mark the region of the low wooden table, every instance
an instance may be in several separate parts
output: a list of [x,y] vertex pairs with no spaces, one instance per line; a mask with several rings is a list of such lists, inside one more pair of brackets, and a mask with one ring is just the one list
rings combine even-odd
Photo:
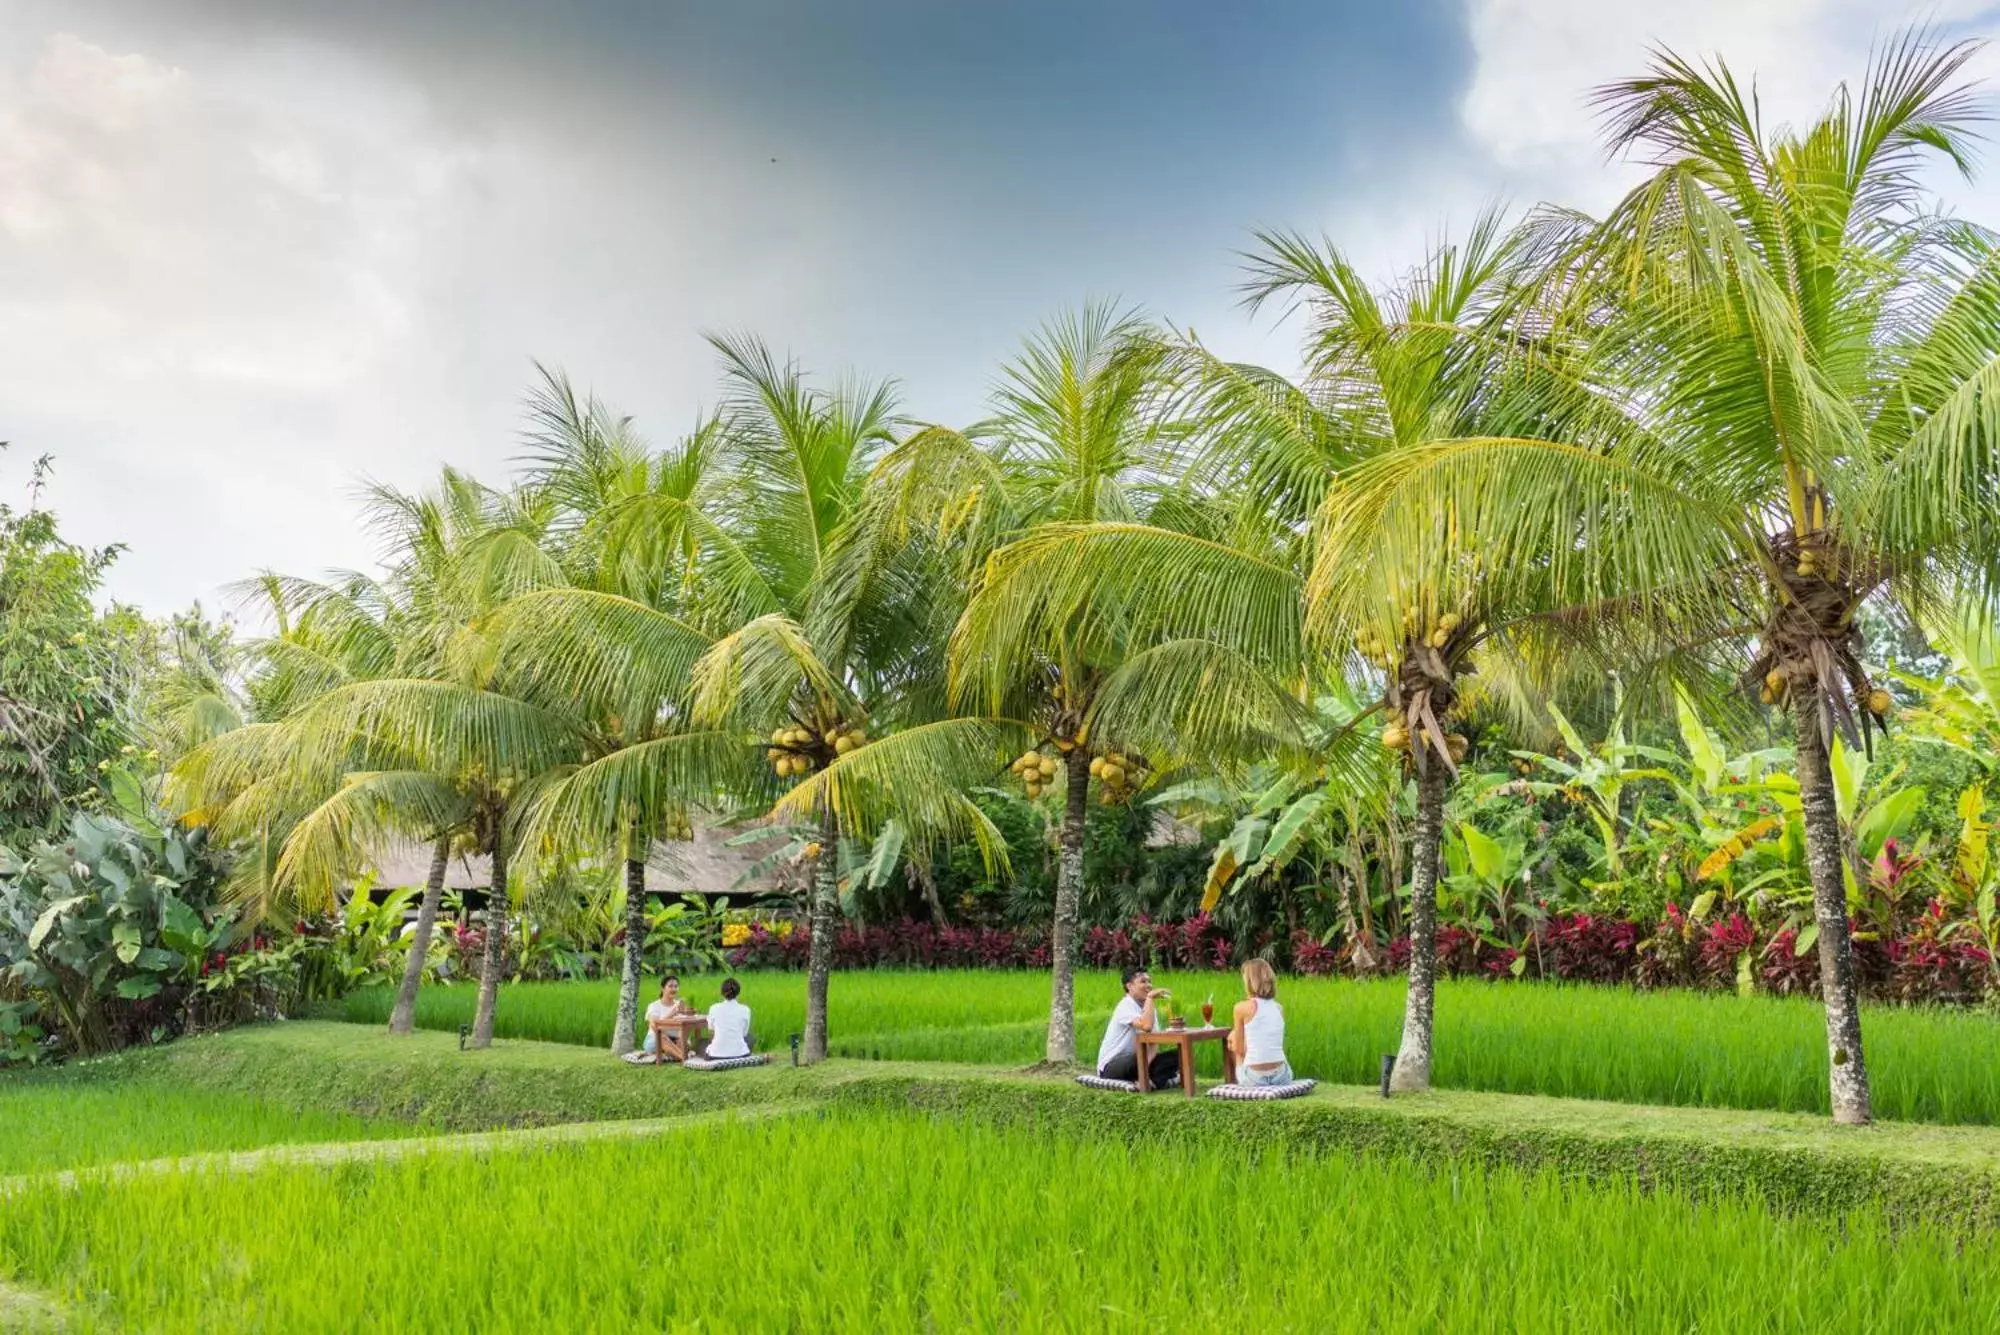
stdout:
[[693,1039],[707,1027],[706,1017],[698,1013],[648,1021],[649,1029],[655,1037],[654,1062],[661,1065],[670,1056],[674,1060],[684,1063],[691,1049]]
[[1191,1028],[1165,1028],[1136,1035],[1136,1083],[1141,1093],[1149,1091],[1148,1064],[1148,1048],[1175,1046],[1179,1048],[1181,1081],[1185,1094],[1192,1099],[1196,1093],[1194,1066],[1194,1044],[1199,1041],[1219,1041],[1222,1046],[1226,1082],[1233,1083],[1235,1078],[1235,1058],[1226,1041],[1232,1031],[1226,1027]]

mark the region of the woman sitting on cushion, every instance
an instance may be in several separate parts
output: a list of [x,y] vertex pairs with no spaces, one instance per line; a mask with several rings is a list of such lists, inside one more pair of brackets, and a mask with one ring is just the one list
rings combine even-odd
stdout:
[[1284,1053],[1285,1020],[1282,1008],[1275,998],[1275,974],[1269,962],[1261,958],[1252,958],[1243,965],[1241,974],[1247,996],[1234,1007],[1232,1032],[1227,1040],[1237,1063],[1235,1084],[1248,1087],[1289,1084],[1295,1077]]
[[679,981],[676,975],[669,974],[663,978],[659,998],[648,1005],[645,1014],[647,1029],[643,1049],[647,1054],[657,1053],[661,1039],[660,1022],[694,1014],[694,1008],[679,994]]
[[749,1056],[751,1052],[751,1010],[737,1000],[741,986],[735,978],[726,978],[720,986],[721,1000],[709,1010],[707,1020],[710,1036],[703,1055],[712,1060]]

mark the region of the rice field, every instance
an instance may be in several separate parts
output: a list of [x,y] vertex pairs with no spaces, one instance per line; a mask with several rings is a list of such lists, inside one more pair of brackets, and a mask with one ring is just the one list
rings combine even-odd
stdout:
[[[1700,1107],[1826,1111],[1826,1029],[1818,1004],[1809,999],[1446,979],[1438,984],[1438,1045],[1431,1076],[1442,1087]],[[1048,976],[1020,971],[876,971],[834,974],[830,1026],[836,1056],[1017,1065],[1039,1061],[1048,1011]],[[1869,1007],[1864,1022],[1878,1118],[2000,1125],[2000,1019],[1986,1013],[1927,1007]],[[1286,1006],[1288,1052],[1300,1074],[1346,1083],[1374,1083],[1402,1031],[1402,980],[1285,979],[1278,994]],[[498,1034],[567,1043],[608,1043],[619,1000],[616,981],[516,984],[501,990]],[[741,978],[763,1047],[778,1049],[803,1025],[806,982],[800,973],[749,973]],[[1106,970],[1078,974],[1078,1052],[1089,1060],[1118,995],[1118,977]],[[1212,993],[1220,1016],[1239,992],[1235,973],[1161,973],[1155,978],[1192,1006]],[[473,1018],[471,987],[437,987],[421,995],[417,1023],[449,1030]],[[348,998],[347,1019],[386,1024],[389,996],[376,990]],[[719,977],[689,977],[683,986],[698,1006],[713,1003]],[[1221,1076],[1215,1045],[1204,1045],[1202,1074]]]
[[[1446,979],[1439,986],[1434,1081],[1443,1087],[1660,1104],[1822,1112],[1827,1108],[1823,1014],[1812,1000]],[[835,975],[830,993],[832,1046],[837,1055],[1018,1065],[1041,1059],[1049,983],[1045,974],[1024,972],[870,971]],[[1986,1013],[1930,1008],[1870,1007],[1863,1021],[1878,1117],[1943,1123],[2000,1124],[2000,1019]],[[1404,990],[1401,980],[1299,979],[1282,982],[1291,1062],[1300,1073],[1335,1082],[1374,1083],[1381,1057],[1398,1046]],[[497,1027],[501,1035],[592,1045],[607,1043],[616,1007],[616,983],[513,984],[502,991]],[[804,978],[795,972],[745,974],[743,998],[756,1014],[759,1044],[778,1050],[802,1026]],[[1088,1060],[1119,993],[1115,974],[1092,971],[1078,977],[1080,1053]],[[472,1018],[472,988],[427,989],[420,1000],[419,1023],[450,1030]],[[1190,1007],[1213,993],[1221,1015],[1239,992],[1234,974],[1158,974]],[[347,1019],[385,1023],[390,996],[374,991],[349,998]],[[685,989],[698,1006],[714,1001],[718,977],[684,979]],[[1202,1073],[1219,1077],[1219,1057],[1208,1044]]]
[[238,1095],[140,1082],[93,1081],[28,1075],[0,1078],[0,1176],[206,1152],[248,1149],[274,1144],[416,1135],[409,1125],[307,1109],[300,1110]]
[[1747,1331],[1772,1329],[1978,1331],[2000,1329],[2000,1255],[1917,1228],[1895,1235],[1867,1214],[1836,1221],[1778,1217],[1748,1198],[1711,1201],[1469,1167],[1431,1174],[1398,1161],[1274,1151],[1247,1158],[1239,1147],[1116,1143],[901,1114],[848,1112],[751,1123],[712,1122],[658,1141],[612,1142],[231,1175],[192,1170],[140,1183],[91,1177],[75,1189],[36,1188],[0,1212],[0,1274],[68,1304],[80,1330],[129,1326],[169,1332],[238,1331],[857,1330]]

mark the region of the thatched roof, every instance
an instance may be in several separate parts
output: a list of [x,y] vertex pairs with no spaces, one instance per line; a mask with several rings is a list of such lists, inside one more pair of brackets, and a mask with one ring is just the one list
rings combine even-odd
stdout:
[[[778,837],[739,847],[730,847],[726,841],[741,833],[735,830],[698,829],[692,842],[656,842],[647,861],[646,879],[649,893],[668,895],[691,891],[708,895],[761,893],[771,886],[755,883],[737,886],[737,880],[778,847]],[[421,887],[430,873],[431,849],[418,843],[406,843],[383,848],[371,859],[378,889]],[[491,862],[486,855],[454,855],[447,869],[446,888],[483,891],[491,884]]]

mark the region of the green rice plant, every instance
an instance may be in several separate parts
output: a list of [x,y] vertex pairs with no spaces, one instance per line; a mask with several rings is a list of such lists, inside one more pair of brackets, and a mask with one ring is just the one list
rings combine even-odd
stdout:
[[35,1188],[0,1213],[0,1273],[70,1305],[78,1327],[197,1331],[604,1330],[891,1332],[910,1330],[1722,1331],[1884,1329],[1985,1332],[2000,1326],[2000,1254],[1921,1224],[1895,1233],[1865,1209],[1834,1221],[1777,1215],[1754,1197],[1697,1200],[1624,1182],[1589,1185],[1461,1163],[1426,1172],[1403,1160],[1270,1149],[1249,1154],[1231,1141],[1138,1143],[904,1113],[844,1112],[754,1123],[711,1122],[664,1138],[239,1174],[197,1170],[142,1182],[91,1177],[74,1189]]
[[[1826,1112],[1823,1012],[1809,999],[1447,979],[1439,983],[1433,1080],[1443,1087],[1658,1104]],[[1040,1059],[1049,985],[1046,974],[1021,971],[872,971],[839,975],[831,992],[831,1052],[838,1056],[1025,1066]],[[1985,1012],[1880,1005],[1865,1012],[1876,1113],[1889,1119],[2000,1125],[2000,1020]],[[1291,979],[1279,987],[1288,1018],[1287,1053],[1299,1073],[1342,1083],[1375,1083],[1382,1055],[1397,1049],[1404,983],[1393,980]],[[498,1024],[502,1035],[591,1044],[607,1043],[616,1000],[614,983],[529,984],[504,989]],[[803,1019],[803,979],[795,973],[744,974],[744,998],[756,1013],[759,1043],[779,1049]],[[1116,974],[1096,970],[1077,976],[1079,1053],[1088,1062],[1119,993]],[[420,997],[419,1024],[449,1030],[470,1019],[473,996],[469,988],[435,988]],[[1186,998],[1237,995],[1234,975],[1161,973],[1155,979]],[[347,1003],[348,1018],[373,1023],[386,1019],[388,997],[358,992]],[[1199,1073],[1219,1078],[1220,1052],[1210,1043],[1199,1047]],[[696,978],[688,986],[700,1005],[713,999],[714,979]]]
[[417,1134],[409,1125],[285,1106],[239,1095],[149,1083],[27,1076],[0,1080],[0,1176],[206,1152],[237,1150],[282,1143],[369,1139]]

